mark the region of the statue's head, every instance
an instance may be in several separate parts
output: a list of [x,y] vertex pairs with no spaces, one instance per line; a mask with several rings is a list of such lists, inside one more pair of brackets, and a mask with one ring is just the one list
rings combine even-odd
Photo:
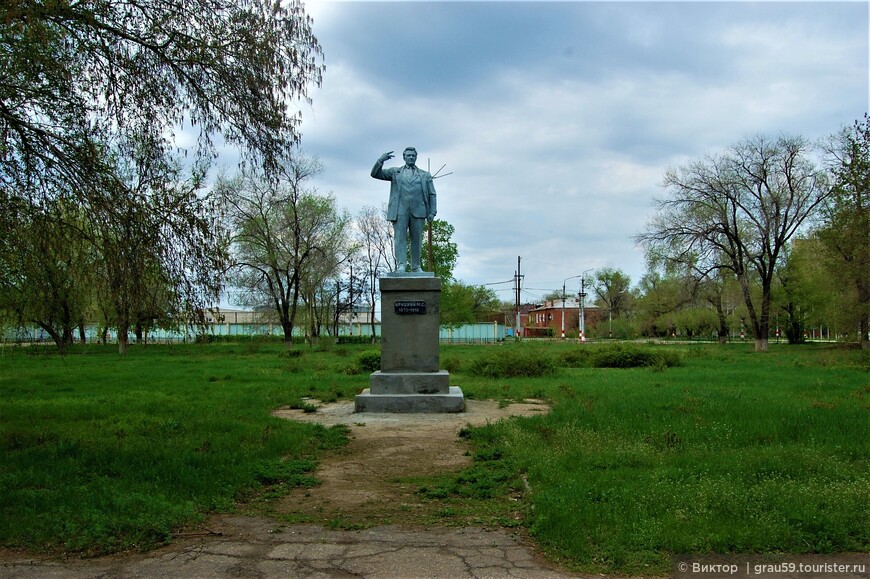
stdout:
[[403,158],[407,166],[414,166],[416,162],[417,154],[417,150],[413,147],[407,147],[403,152]]

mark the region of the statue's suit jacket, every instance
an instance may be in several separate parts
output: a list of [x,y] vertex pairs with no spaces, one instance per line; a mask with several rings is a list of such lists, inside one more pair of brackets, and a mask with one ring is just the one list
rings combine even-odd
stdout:
[[[410,208],[412,216],[419,219],[426,219],[430,214],[435,215],[437,211],[436,193],[432,177],[430,173],[417,168],[421,178],[423,195],[413,199]],[[391,182],[391,186],[387,212],[387,221],[394,221],[398,220],[399,210],[400,185],[396,176],[402,167],[391,167],[384,170],[383,163],[377,161],[372,169],[371,176],[374,178]]]

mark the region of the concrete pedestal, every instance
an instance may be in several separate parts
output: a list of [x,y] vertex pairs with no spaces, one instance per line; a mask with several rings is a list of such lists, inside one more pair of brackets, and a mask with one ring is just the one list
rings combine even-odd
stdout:
[[464,397],[460,388],[449,386],[449,373],[440,369],[439,341],[440,323],[440,294],[441,280],[431,273],[401,274],[382,276],[379,281],[381,294],[381,370],[371,375],[369,388],[355,398],[356,412],[420,413],[447,412],[462,412],[464,408]]

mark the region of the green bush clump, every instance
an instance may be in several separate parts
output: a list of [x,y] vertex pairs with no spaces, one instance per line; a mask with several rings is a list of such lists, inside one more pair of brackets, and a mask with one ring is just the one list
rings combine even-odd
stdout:
[[460,358],[456,356],[449,356],[443,358],[441,364],[442,368],[450,373],[456,373],[460,371],[462,366],[462,363]]
[[[341,345],[349,345],[356,344],[360,345],[371,344],[372,340],[371,336],[365,335],[355,335],[351,336],[345,335],[341,335],[336,338],[335,343]],[[376,341],[379,341],[379,338],[376,338]]]
[[378,350],[367,350],[357,355],[356,364],[362,371],[373,372],[380,370],[381,366],[381,352]]
[[469,373],[476,376],[496,378],[525,377],[533,377],[542,376],[554,373],[557,367],[555,359],[549,355],[536,350],[504,349],[499,348],[490,351],[473,361],[469,368]]
[[[204,333],[199,333],[194,339],[194,343],[200,344],[219,343],[258,343],[263,344],[284,342],[284,335],[270,334],[236,334],[228,335]],[[306,343],[304,336],[293,336],[292,343],[297,345]]]
[[564,366],[571,368],[580,368],[589,367],[592,353],[588,347],[581,345],[581,346],[561,353],[560,358]]
[[590,356],[590,366],[598,368],[620,368],[653,367],[657,368],[681,366],[681,359],[678,352],[646,349],[626,344],[617,344],[608,347],[596,350]]

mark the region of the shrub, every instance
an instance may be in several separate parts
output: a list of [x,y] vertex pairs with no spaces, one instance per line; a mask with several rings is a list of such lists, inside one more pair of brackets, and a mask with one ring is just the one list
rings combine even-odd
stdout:
[[560,358],[564,366],[571,368],[578,368],[589,367],[592,353],[588,347],[589,346],[579,346],[579,347],[568,350],[561,353]]
[[554,373],[557,367],[554,359],[550,356],[539,351],[515,349],[503,349],[499,348],[488,352],[481,357],[473,361],[469,369],[469,373],[476,376],[498,378],[521,377],[535,377]]
[[[371,336],[363,335],[356,335],[350,336],[346,335],[342,335],[337,337],[335,343],[340,345],[361,344],[371,344],[372,342]],[[379,341],[379,338],[376,338],[376,341]]]
[[354,363],[349,365],[344,368],[343,373],[348,376],[356,376],[362,374],[362,370],[360,368],[357,364],[358,363]]
[[356,359],[357,366],[363,371],[374,372],[380,370],[381,364],[381,352],[378,350],[366,350],[358,355]]
[[462,364],[459,358],[454,356],[450,356],[443,359],[441,364],[444,370],[450,373],[455,373],[460,371]]
[[678,366],[682,363],[678,353],[671,351],[644,349],[631,345],[617,344],[594,351],[591,356],[591,366],[599,368],[619,368],[652,367],[658,368]]

